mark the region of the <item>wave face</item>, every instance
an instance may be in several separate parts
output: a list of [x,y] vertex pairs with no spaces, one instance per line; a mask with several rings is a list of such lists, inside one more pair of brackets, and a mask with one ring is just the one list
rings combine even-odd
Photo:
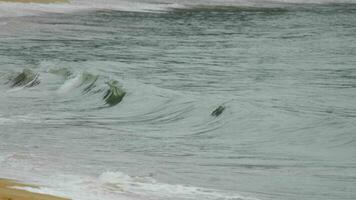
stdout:
[[64,13],[80,11],[97,10],[114,10],[136,12],[164,12],[176,9],[180,9],[216,7],[222,6],[227,7],[278,7],[299,4],[303,5],[318,4],[355,4],[356,0],[196,0],[192,1],[188,0],[135,0],[131,1],[123,0],[73,0],[68,3],[51,3],[51,0],[46,5],[46,0],[40,0],[45,2],[41,4],[35,3],[18,3],[14,0],[14,2],[0,2],[0,17],[14,17],[34,15],[40,15],[44,13]]
[[[70,4],[41,5],[33,4],[0,4],[1,9],[7,10],[8,16],[31,15],[24,17],[2,17],[0,23],[0,176],[40,185],[36,191],[83,200],[258,200],[356,200],[355,135],[356,104],[355,35],[356,4],[289,4],[277,5],[272,1],[262,6],[214,6],[243,3],[247,1],[203,1],[154,1],[128,2],[74,1]],[[263,1],[248,1],[254,4]]]

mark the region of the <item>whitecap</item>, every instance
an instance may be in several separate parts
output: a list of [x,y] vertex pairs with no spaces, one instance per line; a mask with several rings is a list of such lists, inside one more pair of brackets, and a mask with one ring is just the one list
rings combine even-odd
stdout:
[[75,88],[79,87],[81,85],[82,81],[82,75],[79,75],[75,76],[75,77],[64,82],[64,84],[60,86],[60,87],[57,91],[58,94],[65,94],[69,92]]

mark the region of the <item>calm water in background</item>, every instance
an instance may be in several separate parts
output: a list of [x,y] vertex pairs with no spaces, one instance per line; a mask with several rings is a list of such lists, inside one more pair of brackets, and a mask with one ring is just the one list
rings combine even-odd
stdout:
[[[0,18],[0,175],[43,185],[39,191],[83,200],[106,199],[212,199],[335,200],[352,200],[356,198],[356,4],[335,4],[307,5],[301,4],[266,7],[206,7],[166,10],[158,12],[135,12],[104,10],[72,12],[63,14],[49,13],[28,17]],[[24,69],[31,69],[40,75],[41,84],[32,88],[12,88],[7,83],[9,78]],[[107,87],[105,82],[113,79],[118,80],[127,93],[121,104],[106,108],[102,99]],[[86,74],[99,75],[95,90],[84,92]],[[209,114],[222,103],[227,108],[218,118]],[[71,75],[65,78],[51,72],[55,71],[69,71]]]

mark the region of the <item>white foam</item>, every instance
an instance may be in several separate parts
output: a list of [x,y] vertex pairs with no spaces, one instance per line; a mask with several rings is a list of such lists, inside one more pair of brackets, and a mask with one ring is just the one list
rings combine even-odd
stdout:
[[58,94],[65,94],[69,92],[75,88],[79,87],[82,82],[82,75],[78,75],[73,78],[66,81],[64,83],[57,91]]
[[125,192],[142,195],[143,196],[154,197],[158,199],[168,199],[172,198],[183,199],[242,199],[251,200],[255,198],[244,197],[240,195],[234,194],[225,194],[222,192],[215,190],[191,186],[181,185],[175,185],[158,182],[158,181],[151,177],[130,176],[121,172],[106,172],[100,175],[99,180],[104,184],[108,184],[120,188],[122,192]]
[[176,8],[184,8],[192,6],[255,6],[282,3],[304,4],[309,3],[319,4],[328,3],[356,3],[356,0],[136,0],[132,1],[124,0],[73,0],[68,3],[43,4],[33,3],[0,3],[0,17],[13,17],[35,15],[46,13],[64,13],[85,10],[115,10],[139,12],[154,12],[167,11]]
[[[168,199],[182,200],[192,199],[203,200],[257,200],[256,198],[246,197],[236,194],[230,194],[220,191],[196,187],[192,186],[176,185],[161,183],[150,177],[146,177],[130,176],[121,172],[106,172],[97,177],[73,175],[64,175],[57,174],[49,176],[44,176],[36,175],[37,180],[32,180],[32,183],[40,184],[40,188],[22,187],[19,188],[34,192],[65,197],[76,200],[111,200],[115,199],[128,200],[170,200]],[[41,177],[41,181],[37,179]]]
[[97,0],[87,1],[79,0],[75,0],[68,3],[45,4],[33,3],[0,3],[0,17],[18,17],[27,16],[38,15],[46,13],[67,13],[76,11],[89,10],[118,10],[122,11],[143,12],[165,11],[174,8],[179,8],[181,5],[174,3],[170,4],[164,3],[163,4],[157,3],[147,3],[126,1],[118,0],[120,1],[106,0]]
[[3,155],[0,155],[0,164],[1,164],[6,161],[7,157]]
[[73,6],[64,4],[44,4],[26,3],[28,4],[22,3],[0,3],[0,17],[20,17],[25,16],[38,15],[44,13],[61,13],[68,12],[76,10],[77,9]]
[[0,126],[2,124],[6,124],[12,121],[8,118],[2,117],[0,115]]
[[203,200],[257,200],[257,199],[243,196],[234,192],[229,192],[203,188],[188,185],[170,184],[164,183],[149,176],[131,176],[119,171],[108,171],[96,176],[81,174],[69,174],[59,170],[64,166],[68,164],[64,158],[58,159],[56,154],[55,157],[44,154],[36,154],[19,151],[10,153],[4,152],[0,154],[0,177],[5,178],[10,178],[39,186],[39,188],[31,188],[29,187],[21,188],[34,192],[58,196],[67,197],[74,200],[112,200],[114,199],[127,200],[186,200],[190,199]]

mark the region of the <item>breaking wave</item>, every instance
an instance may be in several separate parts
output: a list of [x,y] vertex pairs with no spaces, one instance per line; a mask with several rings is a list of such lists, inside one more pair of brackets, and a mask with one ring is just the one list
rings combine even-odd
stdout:
[[[111,10],[135,12],[164,12],[176,9],[185,9],[201,7],[203,8],[208,7],[224,6],[233,7],[247,6],[258,7],[267,7],[284,6],[290,4],[326,4],[335,3],[339,4],[346,3],[356,3],[356,0],[197,0],[193,1],[185,0],[137,0],[133,1],[117,0],[119,1],[111,0],[96,0],[92,1],[80,0],[73,0],[68,3],[51,3],[47,4],[31,3],[16,3],[0,2],[0,17],[14,17],[34,15],[39,15],[47,13],[65,13],[78,11],[101,10]],[[5,24],[0,21],[0,26]]]
[[[21,177],[20,181],[27,181],[38,184],[41,187],[18,187],[33,192],[61,196],[81,200],[111,200],[115,199],[132,200],[146,199],[157,200],[184,200],[195,199],[218,200],[258,200],[258,199],[242,195],[236,193],[185,185],[170,184],[161,182],[155,179],[152,174],[147,176],[131,176],[119,171],[107,171],[95,176],[83,175],[64,174],[54,173],[46,167],[52,167],[59,163],[55,158],[47,157],[42,157],[45,155],[40,155],[25,153],[11,153],[0,155],[0,167],[4,169],[0,174],[2,177],[6,177],[11,169],[22,170],[17,174]],[[34,177],[32,172],[38,172]],[[16,178],[16,176],[12,176],[11,178]]]
[[[166,11],[175,7],[202,8],[203,12],[199,10],[166,13],[86,12],[68,15],[49,15],[31,18],[0,18],[0,32],[16,25],[21,31],[1,37],[0,107],[0,177],[18,179],[23,182],[41,185],[40,192],[86,200],[111,199],[178,200],[182,199],[245,200],[247,195],[263,199],[323,199],[327,196],[333,199],[345,199],[356,196],[352,187],[355,171],[355,104],[354,33],[354,6],[309,6],[270,14],[269,9],[233,10],[218,12],[203,9],[217,1],[201,5],[200,1],[191,2],[160,1],[156,3],[141,0],[133,10],[151,11],[158,4],[166,8],[156,12]],[[100,9],[95,2],[87,6],[74,1],[70,4],[39,5],[35,4],[1,4],[1,9],[9,8],[5,13],[15,16],[25,14],[21,9],[28,10],[29,14],[60,13],[79,8],[83,10]],[[107,10],[112,5],[119,2],[107,2]],[[266,5],[275,5],[273,0]],[[225,1],[225,5],[233,3]]]

